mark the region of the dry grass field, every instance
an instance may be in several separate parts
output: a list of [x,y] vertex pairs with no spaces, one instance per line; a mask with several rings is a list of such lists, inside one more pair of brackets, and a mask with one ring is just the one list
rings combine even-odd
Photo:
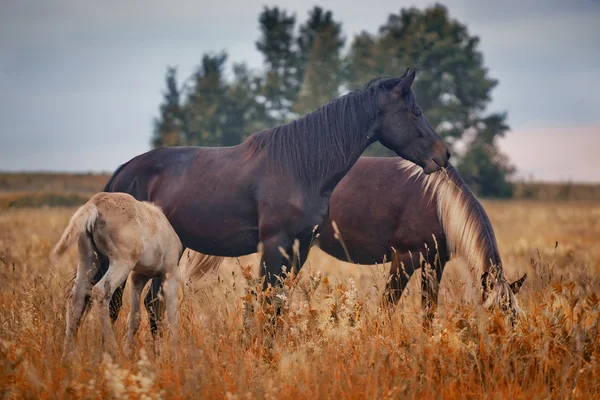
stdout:
[[[579,202],[489,201],[483,203],[495,228],[509,280],[528,272],[529,276],[518,298],[524,313],[513,330],[499,316],[485,311],[479,305],[476,273],[457,260],[448,265],[442,284],[439,309],[430,335],[421,330],[419,279],[416,275],[392,316],[377,308],[386,274],[385,267],[367,267],[341,263],[314,249],[298,280],[288,279],[289,295],[281,299],[285,311],[275,326],[266,323],[260,308],[245,312],[247,287],[254,284],[257,256],[227,261],[218,273],[180,291],[179,344],[171,351],[156,352],[145,317],[137,337],[137,350],[131,359],[122,354],[112,357],[102,352],[100,330],[91,311],[85,320],[77,338],[77,351],[70,365],[62,366],[60,362],[64,332],[67,282],[77,263],[74,249],[54,268],[48,264],[48,253],[59,238],[75,208],[23,208],[0,210],[0,397],[5,398],[225,398],[229,399],[280,398],[591,398],[600,396],[600,204]],[[128,308],[127,288],[123,310],[114,328],[122,345]]]

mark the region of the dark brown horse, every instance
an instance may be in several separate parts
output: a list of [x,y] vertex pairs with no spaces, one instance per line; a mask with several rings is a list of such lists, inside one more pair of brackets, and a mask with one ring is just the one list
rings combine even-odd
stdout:
[[[361,157],[333,191],[330,203],[330,213],[316,241],[322,250],[340,260],[369,265],[391,260],[390,276],[387,283],[385,301],[392,305],[398,301],[415,270],[421,268],[422,280],[422,303],[426,328],[430,324],[437,306],[439,286],[446,264],[453,255],[463,258],[480,273],[482,285],[482,301],[486,307],[496,306],[513,318],[519,310],[515,296],[524,282],[526,275],[511,284],[507,284],[503,271],[503,267],[493,229],[483,207],[458,174],[452,165],[448,164],[445,175],[442,171],[429,175],[423,175],[420,168],[400,158],[377,158]],[[151,315],[151,325],[155,323]],[[333,224],[335,220],[337,232]]]
[[[487,307],[498,306],[513,316],[518,312],[518,306],[514,293],[518,292],[526,276],[508,286],[504,277],[501,260],[492,226],[483,208],[453,167],[449,163],[445,175],[442,171],[429,175],[423,175],[420,169],[410,162],[397,158],[372,158],[362,157],[335,188],[330,203],[330,214],[318,239],[321,250],[341,260],[364,264],[380,263],[386,260],[392,263],[386,292],[391,305],[397,302],[415,269],[421,268],[422,278],[422,299],[426,321],[430,321],[437,305],[439,285],[446,264],[453,255],[461,256],[481,273],[483,292],[482,300]],[[337,226],[338,236],[333,225],[334,220]]]
[[[292,254],[293,240],[298,239],[300,246],[300,259],[305,260],[309,250],[314,226],[322,226],[328,214],[330,197],[336,186],[370,144],[378,141],[401,156],[420,166],[427,175],[447,165],[449,154],[441,139],[424,118],[411,89],[416,72],[408,73],[408,69],[402,77],[376,80],[368,84],[365,89],[352,92],[291,123],[254,134],[238,146],[222,148],[181,147],[156,149],[136,157],[120,167],[107,184],[105,191],[129,193],[139,200],[152,201],[161,207],[185,246],[196,251],[213,256],[239,256],[256,252],[259,241],[263,246],[261,273],[266,276],[265,286],[276,284],[282,265],[290,264],[280,250]],[[117,308],[121,296],[118,292],[113,300],[113,311]],[[118,288],[110,286],[113,292]]]

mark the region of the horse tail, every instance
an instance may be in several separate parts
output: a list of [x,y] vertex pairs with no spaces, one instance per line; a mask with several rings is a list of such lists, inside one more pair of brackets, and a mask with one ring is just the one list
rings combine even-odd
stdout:
[[61,238],[52,251],[50,255],[51,262],[54,264],[57,259],[82,235],[86,233],[91,233],[99,214],[96,205],[91,201],[90,201],[78,209],[72,217]]
[[455,168],[449,164],[445,172],[441,171],[428,175],[423,175],[421,168],[407,161],[403,160],[398,163],[399,168],[406,170],[417,179],[421,179],[424,190],[424,195],[429,196],[429,201],[435,200],[436,204],[438,217],[441,223],[450,255],[457,255],[464,258],[473,266],[486,272],[492,267],[502,269],[502,264],[495,235],[490,221],[481,204],[459,175]]
[[211,271],[217,271],[224,260],[224,257],[207,255],[188,249],[183,253],[180,262],[180,278],[183,284],[190,282],[195,282],[199,280]]

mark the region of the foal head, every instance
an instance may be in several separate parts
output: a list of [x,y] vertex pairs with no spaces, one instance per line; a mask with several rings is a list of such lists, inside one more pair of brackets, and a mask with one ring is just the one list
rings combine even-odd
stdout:
[[[496,308],[508,317],[511,323],[514,324],[518,315],[521,311],[515,296],[519,291],[528,275],[524,273],[523,277],[512,283],[508,283],[501,273],[495,274],[485,271],[481,278],[483,290],[482,295],[482,301],[485,308],[489,310]],[[496,275],[501,277],[494,277]]]
[[422,167],[425,174],[432,173],[446,166],[450,157],[450,153],[440,137],[428,123],[417,103],[411,87],[416,75],[416,69],[409,74],[408,67],[402,77],[376,81],[380,91],[379,94],[379,116],[375,139],[379,140],[383,145],[402,157]]

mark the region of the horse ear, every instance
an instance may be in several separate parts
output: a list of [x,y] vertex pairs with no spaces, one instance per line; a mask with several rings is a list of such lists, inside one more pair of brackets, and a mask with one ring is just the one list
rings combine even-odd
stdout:
[[491,289],[492,284],[492,280],[490,278],[490,273],[487,271],[486,271],[482,274],[481,275],[481,287],[482,285],[484,289]]
[[483,290],[482,293],[482,300],[484,303],[487,299],[492,288],[492,283],[490,277],[490,275],[488,271],[486,271],[482,274],[481,278],[481,282]]
[[[416,69],[413,68],[413,71],[405,77],[393,88],[392,93],[393,94],[399,97],[403,95],[409,91],[414,81],[416,73]],[[408,68],[405,73],[405,75],[408,71]]]
[[407,67],[403,74],[400,76],[400,80],[401,79],[407,78],[405,77],[407,76],[409,71],[411,70],[409,69],[411,68]]
[[520,290],[527,276],[527,274],[524,274],[521,278],[514,282],[509,285],[513,293],[513,294],[517,294]]

